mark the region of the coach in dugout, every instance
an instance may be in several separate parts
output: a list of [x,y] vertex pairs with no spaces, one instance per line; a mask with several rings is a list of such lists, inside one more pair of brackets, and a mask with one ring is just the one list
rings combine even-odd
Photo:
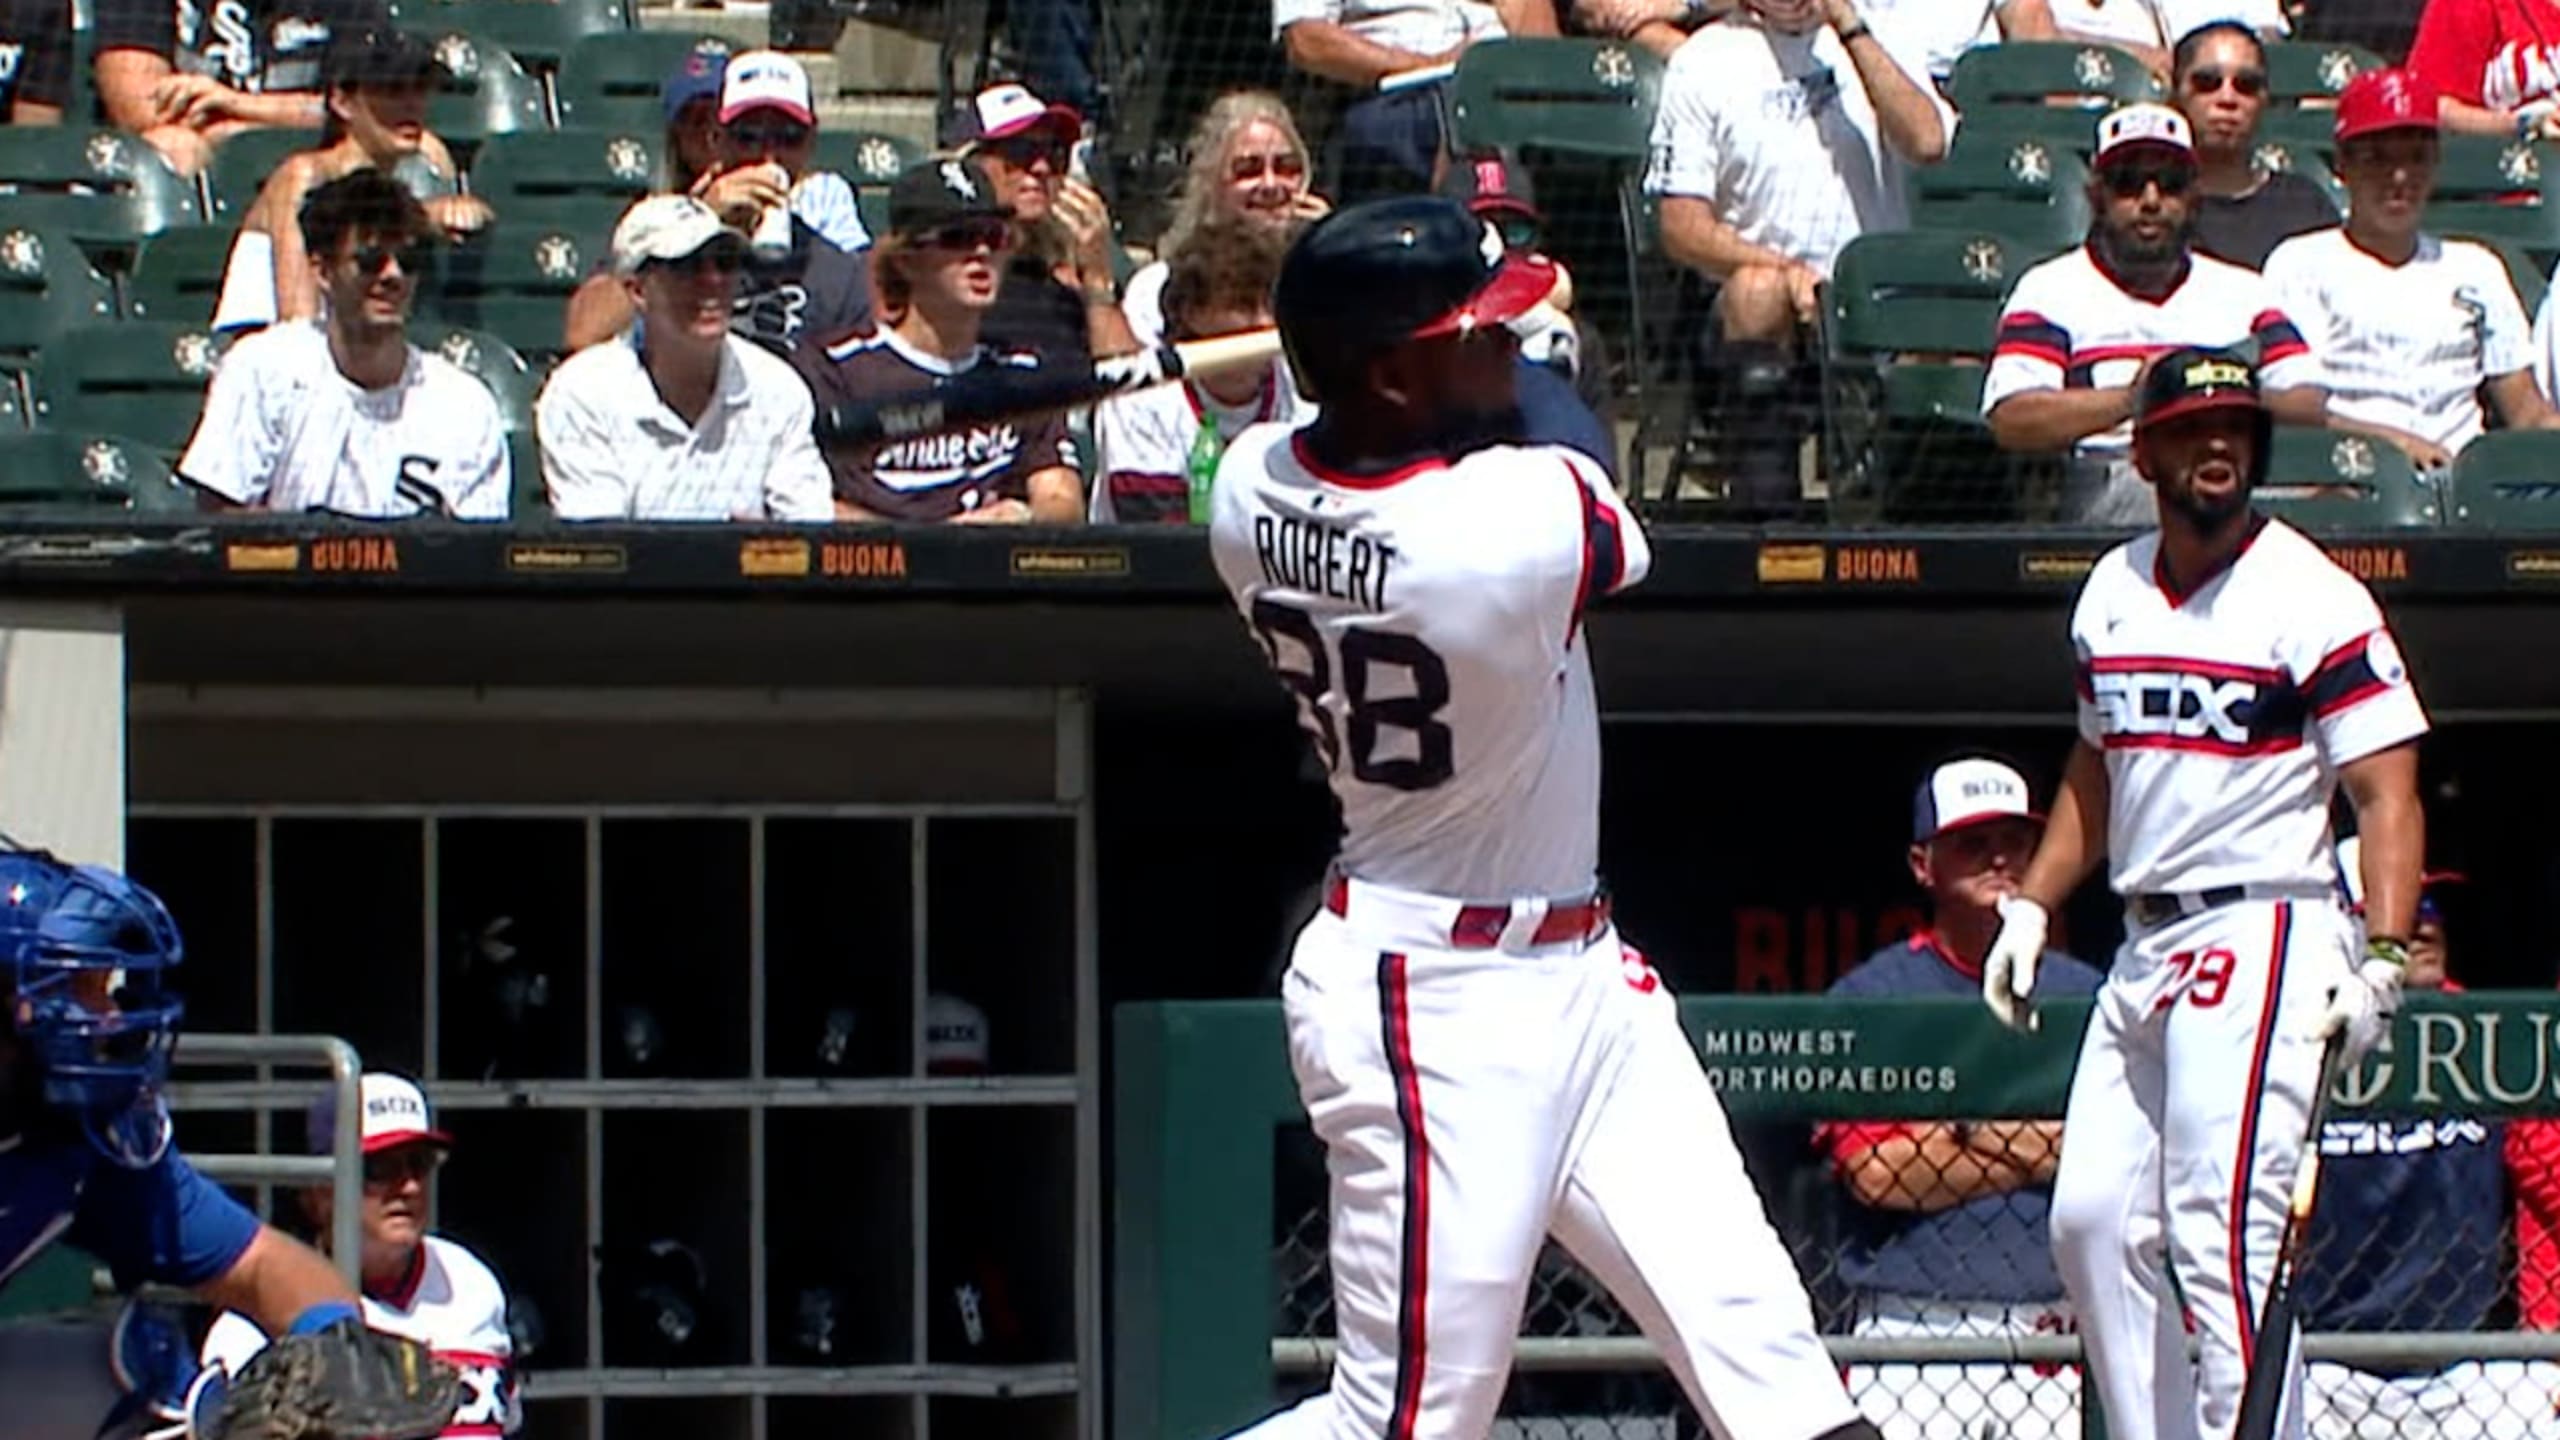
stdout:
[[[1854,1292],[1856,1333],[1864,1336],[2060,1334],[2069,1328],[2045,1220],[2063,1133],[2058,1121],[1975,1123],[1860,1122],[1822,1126],[1816,1136],[1856,1205],[1838,1269]],[[2023,775],[1999,759],[1968,756],[1936,766],[1917,789],[1907,865],[1932,902],[1929,927],[1879,951],[1830,987],[1832,996],[1967,996],[1979,990],[1982,958],[1999,924],[1997,904],[2013,893],[2043,827]],[[1852,1366],[1850,1393],[1890,1440],[2067,1440],[2079,1434],[2077,1374],[1991,1364]],[[2039,970],[2038,996],[2086,996],[2099,988],[2099,972],[2066,954],[2048,951]]]
[[239,341],[222,360],[176,473],[201,491],[205,507],[324,511],[350,517],[384,519],[424,516],[479,520],[507,519],[513,483],[501,417],[489,390],[460,368],[407,342],[406,324],[433,224],[418,201],[388,175],[366,168],[316,187],[305,198],[298,218],[304,246],[326,304],[321,319],[284,322]]
[[552,513],[564,520],[824,521],[833,517],[829,477],[812,435],[813,407],[807,388],[787,362],[730,331],[730,318],[747,242],[701,199],[663,194],[635,202],[613,232],[613,264],[641,322],[623,334],[576,353],[554,371],[536,405],[536,422],[547,494]]
[[[1040,362],[1022,351],[997,349],[981,340],[982,327],[1006,279],[1005,261],[1015,233],[1010,212],[983,170],[962,159],[920,162],[900,175],[889,194],[889,235],[873,249],[876,280],[890,323],[844,335],[801,350],[793,359],[821,409],[925,394],[955,376],[987,366],[1034,371]],[[1027,420],[997,421],[868,447],[826,446],[838,517],[853,520],[1076,523],[1086,507],[1071,440],[1061,415],[1051,414]]]
[[1736,514],[1782,514],[1799,504],[1798,453],[1811,416],[1795,362],[1819,310],[1819,290],[1837,253],[1860,234],[1906,228],[1905,170],[1942,159],[1955,127],[1953,112],[1930,84],[1924,60],[1903,50],[1894,31],[1872,29],[1851,0],[1755,0],[1730,19],[1701,29],[1672,55],[1653,127],[1646,189],[1659,197],[1662,246],[1674,260],[1721,284],[1714,303],[1715,344],[1706,357],[1720,391],[1713,409],[1749,417],[1746,433],[1736,437],[1727,491]]
[[2131,419],[2140,378],[2151,359],[2181,345],[2254,348],[2268,407],[2281,423],[2318,426],[2327,420],[2319,363],[2263,276],[2193,250],[2198,165],[2187,119],[2175,109],[2143,102],[2112,111],[2101,120],[2089,195],[2094,218],[2085,245],[2036,265],[2021,275],[2003,306],[1981,404],[1997,444],[2012,452],[2069,454],[2060,518],[2067,523],[2128,526],[2145,523],[2156,513],[2152,490],[2130,463]]
[[2389,440],[2423,470],[2440,470],[2488,427],[2483,396],[2506,428],[2560,428],[2560,418],[2535,380],[2530,329],[2504,263],[2495,251],[2476,242],[2438,237],[2420,229],[2439,160],[2438,97],[2413,71],[2386,69],[2358,75],[2343,89],[2335,120],[2336,170],[2349,191],[2350,207],[2344,226],[2288,240],[2269,257],[2265,273],[2284,312],[2295,321],[2320,359],[2332,425]]

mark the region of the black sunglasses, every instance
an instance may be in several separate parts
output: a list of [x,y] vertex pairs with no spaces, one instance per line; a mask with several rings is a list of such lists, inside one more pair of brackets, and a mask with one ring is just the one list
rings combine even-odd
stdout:
[[810,139],[812,132],[810,127],[798,125],[776,126],[728,126],[728,133],[734,143],[743,148],[793,148],[805,143]]
[[746,248],[743,243],[728,239],[714,239],[689,256],[675,260],[651,260],[645,268],[689,274],[707,268],[724,275],[732,275],[743,269],[746,262]]
[[2200,96],[2216,93],[2227,85],[2243,97],[2254,98],[2264,95],[2268,87],[2268,77],[2263,70],[2247,69],[2227,72],[2219,67],[2202,67],[2190,73],[2187,82],[2188,92]]
[[2123,199],[2139,198],[2148,187],[2156,185],[2163,196],[2175,198],[2186,195],[2195,183],[2194,169],[2184,166],[2124,166],[2107,168],[2101,172],[2102,182],[2113,196]]
[[445,1160],[444,1151],[429,1145],[411,1144],[365,1156],[363,1164],[364,1178],[368,1184],[384,1186],[396,1184],[413,1176],[422,1181],[431,1178]]
[[924,243],[932,248],[962,252],[973,252],[981,248],[996,251],[1008,249],[1011,241],[1011,228],[1002,221],[985,220],[952,223],[930,232],[924,237]]
[[414,277],[422,273],[430,257],[430,247],[424,243],[413,242],[398,246],[371,245],[357,248],[350,258],[358,273],[368,277],[382,275],[389,264],[396,260],[404,274]]
[[1035,132],[989,142],[981,148],[1001,157],[1016,168],[1028,170],[1045,158],[1053,168],[1062,163],[1067,148],[1052,135]]

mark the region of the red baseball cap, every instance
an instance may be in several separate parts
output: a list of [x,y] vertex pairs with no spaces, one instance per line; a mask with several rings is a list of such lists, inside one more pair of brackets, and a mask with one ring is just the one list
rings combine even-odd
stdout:
[[2439,131],[2439,92],[2421,76],[2406,68],[2384,68],[2356,75],[2340,93],[2333,133],[2338,142],[2387,130],[2412,129]]

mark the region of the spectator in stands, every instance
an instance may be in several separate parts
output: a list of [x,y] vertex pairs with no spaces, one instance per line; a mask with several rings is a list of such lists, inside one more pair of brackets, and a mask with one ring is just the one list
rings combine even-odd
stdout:
[[268,127],[319,128],[328,117],[323,98],[323,60],[338,29],[384,28],[392,22],[385,0],[260,0],[256,3],[203,4],[198,0],[96,0],[93,19],[94,77],[101,107],[109,124],[138,133],[184,174],[200,171],[219,142],[245,129]]
[[2246,25],[2221,21],[2190,31],[2173,51],[2173,100],[2189,122],[2198,157],[2195,247],[2199,252],[2252,269],[2263,269],[2268,255],[2285,239],[2338,224],[2337,211],[2319,185],[2295,171],[2271,171],[2257,162],[2257,132],[2266,104],[2269,80],[2264,42]]
[[1049,365],[1080,364],[1094,358],[1126,354],[1141,348],[1121,308],[1113,263],[1113,226],[1105,201],[1076,167],[1074,156],[1083,132],[1081,117],[1069,107],[1045,102],[1020,84],[1004,83],[980,91],[961,112],[955,142],[960,154],[981,167],[1012,214],[1016,232],[1006,267],[1002,298],[985,323],[990,344],[1029,352]]
[[706,204],[688,195],[660,195],[638,201],[615,227],[612,258],[642,323],[563,362],[544,386],[535,413],[549,507],[562,520],[826,521],[834,516],[828,471],[816,447],[809,389],[786,362],[728,328],[747,243]]
[[2535,140],[2560,139],[2560,9],[2546,0],[2426,0],[2406,63],[2439,94],[2443,126],[2457,133],[2509,136]]
[[[787,355],[808,339],[868,325],[872,310],[866,245],[852,189],[840,174],[807,169],[815,146],[815,96],[803,66],[778,52],[760,51],[731,56],[719,66],[719,102],[712,163],[675,187],[702,199],[740,232],[754,236],[731,324],[739,333]],[[616,275],[590,276],[570,298],[564,332],[567,348],[583,349],[621,332],[634,318],[630,291]],[[698,51],[668,84],[671,129],[678,128],[710,82]],[[855,242],[850,250],[831,235]]]
[[697,179],[719,172],[721,128],[718,119],[722,85],[730,52],[725,43],[707,36],[692,48],[660,86],[665,125],[655,191],[662,193],[690,193]]
[[1712,410],[1754,417],[1734,446],[1727,491],[1737,513],[1784,514],[1798,503],[1797,458],[1809,417],[1795,360],[1818,311],[1818,291],[1836,254],[1859,234],[1906,226],[1905,168],[1933,164],[1944,155],[1956,121],[1917,56],[1897,53],[1848,0],[1755,0],[1744,11],[1691,37],[1668,63],[1654,126],[1647,188],[1660,197],[1661,244],[1672,259],[1719,283],[1708,364],[1722,392]]
[[1523,360],[1544,366],[1573,382],[1576,395],[1597,415],[1607,416],[1611,400],[1608,357],[1600,337],[1573,313],[1574,288],[1569,271],[1561,262],[1543,254],[1546,224],[1536,202],[1529,170],[1508,154],[1490,153],[1451,161],[1440,188],[1443,194],[1460,202],[1498,231],[1507,254],[1517,257],[1540,255],[1556,268],[1558,280],[1549,298],[1509,323]]
[[2060,517],[2071,524],[2141,524],[2155,513],[2152,494],[2130,462],[2130,417],[2140,375],[2152,358],[2180,345],[2255,345],[2269,407],[2283,424],[2320,425],[2326,421],[2319,363],[2261,275],[2191,251],[2197,164],[2187,122],[2177,110],[2146,102],[2120,108],[2101,119],[2090,198],[2094,219],[2085,245],[2034,266],[2019,278],[2004,305],[1982,396],[1983,412],[2000,447],[2021,453],[2070,455]]
[[[1160,385],[1107,401],[1095,409],[1094,430],[1100,480],[1093,488],[1089,518],[1097,523],[1204,523],[1211,480],[1224,447],[1248,425],[1266,422],[1295,426],[1313,415],[1314,403],[1301,397],[1283,359],[1276,357],[1260,370]],[[1289,237],[1277,227],[1234,216],[1220,216],[1194,227],[1172,265],[1172,277],[1163,290],[1172,340],[1179,341],[1271,326],[1270,296]]]
[[447,361],[407,343],[406,326],[422,253],[434,227],[415,197],[378,170],[362,169],[313,188],[301,207],[300,235],[326,301],[321,319],[282,323],[237,342],[217,369],[201,418],[178,466],[179,477],[200,489],[208,508],[256,507],[385,519],[415,516],[504,520],[511,500],[511,470],[497,404],[481,383]]
[[[2046,1231],[2052,1179],[2063,1138],[2059,1121],[1865,1122],[1822,1126],[1816,1133],[1855,1204],[1839,1259],[1840,1276],[1855,1291],[1855,1333],[1866,1336],[2059,1334],[2070,1329]],[[1878,952],[1830,987],[1832,996],[1971,996],[1979,991],[1982,959],[1999,925],[1997,903],[2014,892],[2043,827],[2026,781],[2013,766],[1989,757],[1968,757],[1936,766],[1918,787],[1907,867],[1932,901],[1929,927]],[[1985,1364],[1852,1366],[1850,1393],[1890,1440],[2066,1440],[2079,1434],[2076,1372]],[[2098,971],[2065,953],[2048,951],[2039,972],[2039,998],[2092,995],[2102,981]]]
[[1273,33],[1293,69],[1349,87],[1355,95],[1338,120],[1329,161],[1333,194],[1343,204],[1429,188],[1436,178],[1443,141],[1441,117],[1443,78],[1382,89],[1383,80],[1454,63],[1467,46],[1490,38],[1556,36],[1560,26],[1554,0],[1274,0]]
[[1208,107],[1186,144],[1187,170],[1172,216],[1159,245],[1159,258],[1138,269],[1126,284],[1120,305],[1134,336],[1143,347],[1158,344],[1166,331],[1161,299],[1173,261],[1201,227],[1221,217],[1238,217],[1270,225],[1289,235],[1331,209],[1328,201],[1311,191],[1311,155],[1285,103],[1266,90],[1238,90],[1222,95]]
[[0,122],[25,125],[60,124],[71,95],[74,60],[68,0],[0,0]]
[[[303,198],[315,187],[359,169],[372,168],[427,188],[448,188],[458,168],[445,143],[425,127],[429,97],[445,73],[425,42],[409,32],[387,27],[340,31],[328,52],[327,121],[318,147],[290,156],[268,177],[234,241],[213,323],[218,330],[251,328],[316,315],[320,293],[316,273],[302,250],[298,220]],[[495,217],[486,201],[475,196],[445,193],[420,197],[427,215],[452,239],[478,232]]]
[[2530,331],[2504,262],[2495,251],[2476,242],[2440,238],[2421,229],[2439,155],[2437,96],[2413,71],[2385,69],[2356,76],[2342,92],[2334,125],[2337,172],[2350,193],[2345,225],[2287,241],[2267,260],[2266,279],[2322,362],[2331,424],[2391,441],[2424,470],[2440,470],[2486,429],[2483,396],[2509,428],[2560,428],[2560,419],[2534,378]]
[[[874,249],[885,324],[801,349],[793,358],[822,408],[929,392],[951,377],[985,366],[1033,369],[1039,361],[1023,351],[998,349],[982,339],[983,326],[1009,279],[1005,257],[1017,231],[993,179],[969,161],[948,159],[911,166],[891,187],[889,236]],[[860,520],[1073,523],[1083,518],[1085,502],[1074,451],[1062,417],[1050,415],[1034,421],[984,424],[868,448],[826,446],[839,518]]]

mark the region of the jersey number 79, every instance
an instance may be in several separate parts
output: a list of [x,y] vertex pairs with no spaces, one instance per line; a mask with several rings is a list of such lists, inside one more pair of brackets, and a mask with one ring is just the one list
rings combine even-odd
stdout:
[[[1355,779],[1404,791],[1430,790],[1453,775],[1453,734],[1437,717],[1451,697],[1446,662],[1417,637],[1387,630],[1352,628],[1343,632],[1333,655],[1313,618],[1303,609],[1266,599],[1255,600],[1250,618],[1278,678],[1298,699],[1302,725],[1309,731],[1328,770],[1339,772],[1346,749]],[[1409,693],[1371,700],[1374,677],[1379,667],[1397,667],[1409,672]],[[1407,758],[1381,759],[1375,754],[1382,729],[1410,733],[1413,753]],[[1324,701],[1339,670],[1347,711],[1347,745]]]

